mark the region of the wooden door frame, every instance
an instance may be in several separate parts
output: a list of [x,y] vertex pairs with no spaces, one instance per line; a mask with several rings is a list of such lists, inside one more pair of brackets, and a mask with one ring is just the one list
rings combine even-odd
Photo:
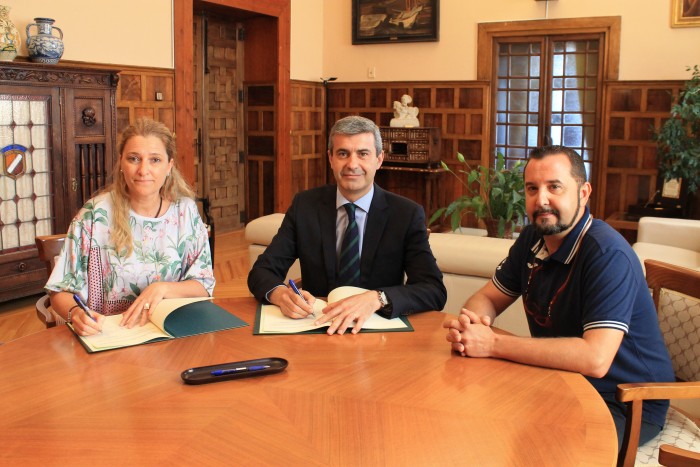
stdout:
[[[493,48],[496,40],[500,38],[532,36],[558,36],[568,34],[602,34],[605,46],[601,51],[602,55],[602,79],[599,84],[598,110],[596,120],[596,153],[599,158],[596,162],[600,168],[593,174],[590,181],[596,189],[589,203],[593,213],[604,212],[605,206],[605,189],[597,189],[604,186],[607,161],[603,157],[603,120],[602,116],[605,97],[605,82],[618,80],[619,73],[621,17],[617,16],[603,17],[498,22],[478,24],[477,61],[477,79],[492,82],[496,61]],[[494,152],[495,128],[494,112],[490,108],[488,120],[489,134],[487,144],[483,144],[482,157],[482,165],[489,165],[491,156]],[[491,86],[490,95],[491,101],[495,102],[496,88]]]
[[[276,161],[275,172],[275,210],[282,213],[291,203],[291,99],[290,70],[290,50],[291,6],[289,0],[207,0],[202,3],[214,6],[234,8],[272,17],[276,19],[276,42],[277,62],[275,79],[277,91],[275,118]],[[195,150],[193,76],[193,0],[173,0],[174,28],[175,92],[175,131],[177,135],[177,147],[181,163],[181,169],[185,177],[190,183],[194,183],[194,158]]]

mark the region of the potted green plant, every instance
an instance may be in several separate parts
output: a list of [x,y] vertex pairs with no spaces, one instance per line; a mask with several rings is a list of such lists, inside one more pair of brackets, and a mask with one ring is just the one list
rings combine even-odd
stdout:
[[[657,158],[659,165],[659,174],[663,176],[664,180],[681,179],[686,183],[688,193],[695,193],[700,183],[700,72],[698,65],[694,65],[691,79],[685,82],[684,88],[680,91],[677,99],[670,111],[671,117],[662,124],[659,130],[652,136],[658,147]],[[692,71],[689,66],[687,71]]]
[[[524,182],[522,170],[524,163],[519,161],[510,168],[506,167],[505,158],[499,151],[496,158],[495,167],[485,167],[480,165],[475,168],[470,167],[461,153],[456,154],[458,160],[466,169],[458,169],[456,174],[446,163],[441,161],[442,168],[455,176],[464,187],[464,194],[450,203],[447,207],[440,208],[430,218],[429,225],[441,218],[450,219],[450,224],[453,231],[459,230],[464,215],[470,212],[483,221],[486,226],[489,237],[512,238],[513,222],[521,223],[525,213]],[[466,180],[457,173],[466,175]]]

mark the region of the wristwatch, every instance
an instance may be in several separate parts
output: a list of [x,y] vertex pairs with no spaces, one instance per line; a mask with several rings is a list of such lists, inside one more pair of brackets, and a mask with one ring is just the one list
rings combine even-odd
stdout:
[[376,290],[381,306],[378,312],[383,315],[384,314],[389,314],[390,316],[391,310],[391,304],[388,298],[384,292],[380,290]]

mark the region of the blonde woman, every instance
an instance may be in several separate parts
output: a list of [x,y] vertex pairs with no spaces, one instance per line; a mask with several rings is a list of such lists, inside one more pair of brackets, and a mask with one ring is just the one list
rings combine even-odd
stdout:
[[[175,142],[171,131],[164,124],[148,119],[140,119],[124,131],[118,146],[119,159],[113,172],[114,182],[82,207],[70,225],[65,246],[45,287],[50,292],[53,310],[72,324],[77,333],[85,336],[100,332],[103,316],[123,313],[122,325],[129,327],[146,324],[150,311],[164,298],[211,296],[215,283],[206,229],[193,199],[194,194],[177,168]],[[94,314],[92,320],[74,301],[73,294],[78,294]]]

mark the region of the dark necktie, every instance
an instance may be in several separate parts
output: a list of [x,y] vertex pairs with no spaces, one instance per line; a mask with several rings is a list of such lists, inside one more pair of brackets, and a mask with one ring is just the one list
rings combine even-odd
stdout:
[[358,286],[360,277],[360,261],[359,238],[359,231],[355,216],[355,211],[357,206],[352,203],[344,204],[348,217],[348,225],[342,242],[341,251],[339,262],[339,285],[347,285]]

